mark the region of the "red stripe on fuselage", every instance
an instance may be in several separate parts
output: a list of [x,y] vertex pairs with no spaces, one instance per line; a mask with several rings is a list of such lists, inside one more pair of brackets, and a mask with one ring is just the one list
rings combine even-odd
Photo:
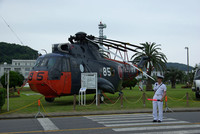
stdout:
[[116,62],[123,64],[131,65],[129,64],[128,63],[116,60],[107,58],[105,58],[105,59]]

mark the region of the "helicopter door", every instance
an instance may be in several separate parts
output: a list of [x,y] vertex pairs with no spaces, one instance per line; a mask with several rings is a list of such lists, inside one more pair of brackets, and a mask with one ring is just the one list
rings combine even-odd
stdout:
[[61,79],[63,83],[62,85],[63,85],[62,95],[63,94],[70,94],[71,92],[71,73],[69,58],[64,57],[63,59],[62,57],[62,68]]

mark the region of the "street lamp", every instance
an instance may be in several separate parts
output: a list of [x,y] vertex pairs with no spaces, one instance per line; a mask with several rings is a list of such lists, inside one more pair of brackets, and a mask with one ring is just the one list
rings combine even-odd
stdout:
[[7,111],[9,111],[9,82],[10,76],[9,71],[10,73],[9,69],[6,69],[5,72],[5,83],[7,86]]
[[187,79],[189,82],[189,48],[187,47],[184,48],[187,50],[187,75],[188,79]]
[[184,48],[187,50],[187,74],[189,74],[189,48],[187,47]]

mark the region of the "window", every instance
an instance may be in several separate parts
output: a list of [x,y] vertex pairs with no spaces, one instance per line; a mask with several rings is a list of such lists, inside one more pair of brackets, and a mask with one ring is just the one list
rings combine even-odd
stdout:
[[9,70],[10,72],[11,68],[4,68],[4,72]]
[[55,68],[60,70],[61,72],[61,57],[45,57],[43,58],[39,58],[36,63],[35,67],[48,67],[46,68],[51,69]]
[[44,58],[41,62],[40,66],[47,66],[48,60],[48,58]]
[[30,68],[25,68],[25,71],[30,71]]
[[50,58],[47,64],[48,68],[52,68],[55,64],[57,60],[57,58],[55,57],[51,57],[53,58]]
[[21,71],[21,68],[14,68],[14,71],[19,72]]
[[71,71],[70,70],[70,66],[69,59],[67,58],[63,58],[62,61],[62,65],[63,63],[62,67],[62,71],[67,72]]
[[36,62],[35,65],[35,67],[38,67],[40,64],[43,58],[41,57],[39,57]]

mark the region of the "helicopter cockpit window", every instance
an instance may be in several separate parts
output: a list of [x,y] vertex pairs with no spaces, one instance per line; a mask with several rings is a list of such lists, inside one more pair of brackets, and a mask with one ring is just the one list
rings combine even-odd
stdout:
[[70,66],[69,59],[63,58],[62,61],[62,65],[63,63],[62,67],[62,71],[65,72],[69,72],[70,70]]
[[41,57],[39,57],[36,62],[34,67],[38,67],[43,58]]
[[58,64],[56,63],[59,63],[61,59],[60,57],[43,57],[45,58],[41,58],[37,60],[35,67],[45,67],[49,69],[56,68],[60,70],[62,69],[60,68],[58,68]]
[[39,66],[46,66],[48,62],[48,59],[46,58],[44,58],[41,62]]
[[53,57],[49,59],[47,65],[48,68],[52,68],[56,63],[57,59],[56,57]]
[[50,57],[47,64],[47,69],[49,70],[48,75],[48,79],[51,80],[59,80],[61,75],[62,70],[61,69],[61,63],[62,65],[61,61],[62,63],[61,57]]

